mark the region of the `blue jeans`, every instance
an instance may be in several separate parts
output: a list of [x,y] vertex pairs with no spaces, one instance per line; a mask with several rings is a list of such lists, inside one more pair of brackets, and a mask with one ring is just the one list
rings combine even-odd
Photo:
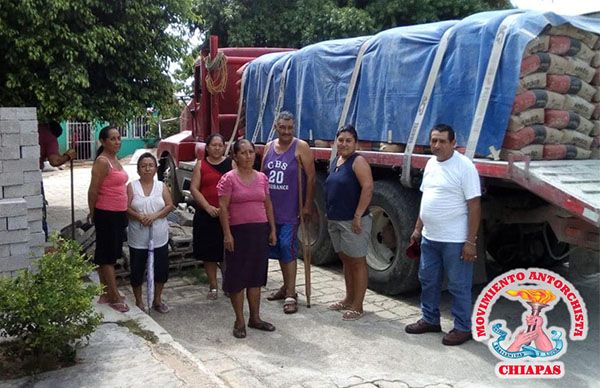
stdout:
[[430,324],[440,324],[440,313],[439,308],[444,271],[446,270],[448,278],[448,289],[452,296],[453,300],[451,312],[454,318],[454,328],[461,331],[471,331],[472,297],[471,293],[473,269],[473,263],[464,261],[461,257],[464,243],[455,243],[431,241],[423,237],[421,243],[421,257],[419,267],[419,278],[422,287],[421,300],[421,307],[424,320]]

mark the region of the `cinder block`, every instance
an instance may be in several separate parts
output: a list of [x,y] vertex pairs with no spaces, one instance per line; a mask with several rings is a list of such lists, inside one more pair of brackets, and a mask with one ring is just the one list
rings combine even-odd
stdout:
[[20,230],[27,229],[28,227],[27,215],[21,215],[23,216],[9,217],[8,218],[8,222],[7,226],[9,231],[12,230]]
[[36,182],[37,183],[27,183],[22,185],[23,191],[23,197],[28,196],[40,195],[41,193],[41,184]]
[[0,232],[0,244],[6,244],[13,243],[26,242],[30,239],[29,234],[21,230],[16,230],[8,231],[9,230]]
[[0,258],[4,258],[10,256],[10,245],[8,244],[4,245],[0,245]]
[[30,233],[29,236],[29,244],[32,246],[40,246],[45,244],[45,235],[43,231],[39,231],[41,232]]
[[34,233],[43,232],[42,225],[42,221],[40,220],[37,220],[33,221],[29,221],[28,223],[29,231],[30,233]]
[[35,260],[40,258],[44,255],[45,251],[45,245],[41,245],[43,246],[30,247],[29,255]]
[[11,272],[31,267],[33,263],[33,258],[28,255],[20,255],[20,256],[5,258],[0,259],[0,272]]
[[24,146],[35,145],[39,145],[39,136],[37,131],[33,132],[24,132],[26,133],[21,132],[20,135],[20,144]]
[[38,130],[38,121],[34,119],[32,120],[28,120],[20,121],[20,129],[21,134],[31,134],[35,133],[37,136]]
[[27,203],[27,209],[40,208],[42,208],[43,203],[43,199],[42,195],[36,195],[32,196],[28,196],[24,197]]
[[21,133],[21,124],[19,121],[15,120],[10,120],[4,121],[0,120],[0,133],[5,134],[11,134],[9,133],[17,134]]
[[39,158],[40,156],[40,146],[38,145],[31,145],[27,146],[22,146],[20,147],[21,153],[21,159],[32,158]]
[[[18,160],[21,162],[21,166],[23,169],[23,171],[40,171],[40,159],[39,154],[37,157]],[[10,163],[13,160],[9,160]]]
[[0,160],[13,160],[20,159],[20,148],[18,147],[0,147]]
[[[4,198],[22,198],[24,195],[24,185],[13,185],[11,186],[7,186],[3,187],[3,194]],[[30,194],[33,195],[35,194]]]
[[[23,173],[21,172],[7,172],[5,171],[0,174],[0,186],[7,186],[20,185],[24,183],[23,178]],[[4,168],[4,164],[3,162],[3,166]]]
[[6,231],[7,229],[7,217],[0,217],[0,231]]
[[3,133],[1,134],[0,135],[0,145],[4,147],[17,147],[22,145],[21,142],[21,137],[20,133]]
[[37,115],[35,107],[2,107],[0,110],[0,120],[37,120]]
[[27,209],[28,209],[26,200],[22,198],[16,198],[12,199],[4,199],[0,200],[0,214],[4,217],[12,217],[16,216],[27,215]]
[[41,171],[39,169],[35,171],[27,171],[23,173],[23,183],[39,183],[43,180],[42,179]]
[[29,245],[26,241],[21,243],[17,243],[11,244],[9,245],[10,249],[10,255],[13,256],[17,256],[26,255],[30,253]]
[[[21,173],[21,175],[24,170],[22,160],[6,160],[2,162],[3,167],[3,171],[7,173]],[[39,162],[38,164],[38,170],[39,168]]]
[[42,212],[42,208],[36,208],[34,209],[27,209],[26,214],[27,212],[27,217],[28,221],[31,221],[42,220],[43,215]]

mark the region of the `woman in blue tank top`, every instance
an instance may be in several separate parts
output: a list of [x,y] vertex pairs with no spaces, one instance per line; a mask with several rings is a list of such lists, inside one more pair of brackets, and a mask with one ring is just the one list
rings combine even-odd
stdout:
[[326,182],[326,210],[328,221],[328,229],[334,249],[339,256],[343,264],[346,288],[346,295],[344,299],[329,306],[329,310],[344,311],[342,318],[346,320],[356,320],[363,316],[363,303],[368,281],[368,271],[366,261],[372,223],[368,208],[373,192],[373,180],[370,167],[366,159],[356,153],[358,138],[354,126],[348,125],[338,131],[336,138],[338,155],[332,162]]

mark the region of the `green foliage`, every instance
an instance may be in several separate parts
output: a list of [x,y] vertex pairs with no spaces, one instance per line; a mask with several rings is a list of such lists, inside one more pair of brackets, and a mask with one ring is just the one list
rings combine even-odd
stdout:
[[84,277],[95,268],[87,261],[81,252],[81,248],[77,242],[64,240],[54,235],[52,239],[54,251],[46,254],[36,262],[37,272],[21,271],[16,277],[0,279],[0,335],[6,337],[15,337],[19,343],[19,357],[32,357],[36,359],[43,357],[55,357],[61,359],[74,359],[76,346],[83,338],[88,339],[102,319],[93,309],[92,299],[100,293],[100,286],[82,281]]
[[444,20],[461,18],[480,11],[510,8],[509,0],[326,0],[282,0],[278,1],[264,0],[195,0],[194,11],[197,18],[195,24],[202,31],[219,36],[221,46],[241,46],[300,47],[327,39],[340,38],[371,34],[392,27]]
[[123,123],[128,119],[142,114],[148,106],[160,107],[168,103],[173,93],[173,86],[167,72],[170,62],[179,59],[186,44],[172,26],[189,23],[191,19],[191,0],[104,1],[100,0],[3,0],[0,9],[0,50],[4,58],[0,63],[0,106],[37,106],[39,120],[57,119],[101,120]]

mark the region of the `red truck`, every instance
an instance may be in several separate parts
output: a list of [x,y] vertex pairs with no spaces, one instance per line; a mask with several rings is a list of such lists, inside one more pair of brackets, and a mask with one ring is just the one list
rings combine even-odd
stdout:
[[[549,266],[559,261],[574,260],[584,252],[598,262],[600,219],[600,160],[574,160],[532,161],[528,159],[491,160],[476,153],[473,160],[482,180],[482,221],[478,240],[479,258],[475,281],[484,281],[486,267],[501,270],[518,267]],[[189,193],[192,170],[197,159],[204,156],[204,139],[211,133],[220,132],[227,140],[249,135],[245,118],[251,104],[254,111],[264,109],[264,102],[256,99],[243,101],[243,85],[256,81],[247,77],[248,65],[265,54],[273,53],[290,54],[291,49],[259,48],[218,48],[218,38],[210,37],[210,50],[204,50],[194,66],[194,96],[180,116],[182,132],[159,142],[158,153],[160,160],[159,177],[168,183],[177,202],[192,198]],[[418,286],[418,262],[405,257],[405,251],[418,214],[420,197],[418,188],[423,169],[430,157],[425,144],[401,148],[402,152],[373,150],[375,142],[364,143],[361,153],[371,165],[375,181],[374,195],[370,207],[373,218],[373,231],[367,259],[369,267],[369,287],[383,293],[396,294],[412,290]],[[327,234],[324,200],[324,181],[332,150],[330,146],[332,137],[319,141],[314,139],[312,129],[297,134],[308,141],[314,154],[318,176],[313,217],[310,227],[310,239],[313,261],[317,265],[331,262],[336,259]],[[213,84],[223,81],[226,74],[223,92],[212,94],[207,87],[207,74]],[[256,148],[260,158],[265,144],[258,139]],[[486,94],[485,82],[489,82],[489,77],[484,77],[480,94]],[[215,60],[223,61],[219,70],[214,65]],[[206,69],[207,59],[212,69]],[[409,143],[410,138],[400,143]]]

